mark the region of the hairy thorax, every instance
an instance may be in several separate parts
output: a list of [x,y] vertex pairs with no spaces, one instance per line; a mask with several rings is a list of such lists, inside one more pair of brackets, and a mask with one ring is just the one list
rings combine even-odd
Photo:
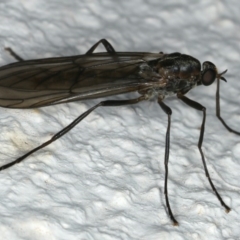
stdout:
[[152,97],[157,96],[162,99],[176,94],[180,93],[184,94],[197,85],[197,83],[201,75],[201,67],[200,62],[196,59],[188,55],[177,53],[173,53],[171,54],[167,54],[160,59],[158,59],[141,64],[139,74],[141,77],[153,83],[153,87],[148,89],[143,89],[138,92],[141,94],[146,94]]

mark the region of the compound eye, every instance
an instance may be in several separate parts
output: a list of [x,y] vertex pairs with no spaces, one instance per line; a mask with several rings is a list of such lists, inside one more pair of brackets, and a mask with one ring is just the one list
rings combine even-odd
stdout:
[[206,86],[208,86],[212,84],[216,78],[216,71],[217,70],[213,69],[209,68],[211,69],[207,69],[203,72],[202,77],[202,84]]

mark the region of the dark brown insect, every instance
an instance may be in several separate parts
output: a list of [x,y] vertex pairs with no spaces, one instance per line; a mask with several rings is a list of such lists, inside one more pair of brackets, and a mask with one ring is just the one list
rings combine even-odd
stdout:
[[[227,213],[231,210],[224,202],[213,184],[207,168],[203,152],[201,147],[203,140],[206,115],[206,110],[204,106],[186,97],[185,94],[194,87],[200,85],[210,86],[217,78],[216,107],[217,111],[216,115],[227,129],[231,132],[240,135],[240,133],[233,130],[224,122],[220,115],[220,105],[219,88],[220,80],[226,81],[222,75],[227,72],[218,73],[217,69],[213,63],[209,62],[204,62],[201,69],[201,65],[198,60],[188,55],[178,53],[166,54],[162,53],[126,52],[116,52],[110,43],[106,40],[102,39],[95,44],[83,55],[68,57],[53,58],[32,60],[25,61],[10,49],[7,49],[19,62],[7,65],[0,68],[0,106],[8,108],[35,108],[69,102],[103,97],[131,92],[137,92],[141,95],[137,99],[115,100],[110,100],[102,101],[82,114],[66,127],[57,133],[49,140],[15,160],[0,167],[0,171],[6,169],[22,161],[31,154],[55,141],[69,131],[94,110],[101,106],[119,106],[133,104],[156,97],[160,106],[168,117],[168,123],[166,135],[165,156],[165,183],[164,190],[167,208],[171,219],[174,225],[179,225],[171,210],[169,202],[167,189],[170,136],[171,110],[163,101],[166,97],[174,95],[191,107],[202,112],[203,116],[198,146],[203,162],[205,173],[212,188],[221,204],[224,206]],[[100,43],[103,44],[107,52],[101,53],[93,53]]]

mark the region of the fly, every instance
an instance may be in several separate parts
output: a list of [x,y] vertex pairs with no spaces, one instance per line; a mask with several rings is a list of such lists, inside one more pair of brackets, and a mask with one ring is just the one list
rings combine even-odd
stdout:
[[[0,167],[0,171],[8,168],[16,164],[21,162],[30,155],[48,145],[61,137],[73,128],[93,111],[97,108],[101,106],[105,107],[135,104],[156,97],[159,105],[168,117],[168,124],[166,133],[165,152],[165,181],[164,190],[166,205],[170,218],[175,226],[179,225],[172,212],[169,201],[167,188],[168,180],[168,168],[170,140],[171,109],[163,102],[166,97],[174,95],[186,104],[195,109],[201,111],[203,115],[198,144],[198,148],[200,152],[206,176],[215,194],[227,213],[231,210],[222,199],[214,185],[209,174],[202,148],[204,133],[206,114],[206,108],[200,104],[186,97],[185,94],[194,87],[201,85],[209,86],[217,79],[216,104],[216,114],[227,130],[240,136],[240,133],[230,128],[220,116],[220,98],[219,94],[220,80],[227,81],[223,76],[226,72],[218,73],[216,66],[212,63],[207,61],[202,64],[202,71],[200,62],[195,58],[191,56],[179,53],[163,54],[165,53],[129,52],[117,52],[107,40],[103,39],[95,44],[83,55],[64,57],[30,60],[25,61],[9,48],[5,49],[19,61],[0,68],[0,106],[8,108],[35,108],[75,101],[111,96],[131,92],[137,92],[141,95],[136,99],[116,100],[108,100],[100,102],[79,116],[67,126],[57,133],[49,140],[38,146],[17,159]],[[93,53],[101,42],[104,46],[107,52],[97,53]]]

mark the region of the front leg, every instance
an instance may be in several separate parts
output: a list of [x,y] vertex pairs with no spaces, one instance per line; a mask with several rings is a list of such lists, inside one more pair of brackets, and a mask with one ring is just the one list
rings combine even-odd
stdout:
[[178,94],[177,97],[185,103],[191,107],[195,109],[203,112],[203,117],[202,122],[199,139],[198,146],[202,159],[203,164],[204,166],[205,174],[212,188],[221,204],[225,209],[226,212],[228,213],[231,209],[225,204],[215,187],[212,181],[209,173],[208,170],[205,159],[202,149],[202,145],[204,134],[205,125],[206,115],[206,108],[200,104],[188,98],[181,94]]
[[239,132],[235,130],[234,130],[227,125],[225,121],[221,116],[220,111],[220,80],[218,77],[217,82],[216,98],[216,114],[217,118],[221,121],[225,128],[230,132],[232,132],[238,135],[240,135],[240,132]]

